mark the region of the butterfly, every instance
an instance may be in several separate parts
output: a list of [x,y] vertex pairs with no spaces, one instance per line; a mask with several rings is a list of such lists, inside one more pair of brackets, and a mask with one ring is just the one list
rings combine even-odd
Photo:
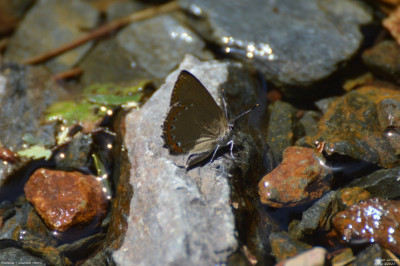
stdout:
[[237,117],[228,123],[226,108],[224,113],[205,87],[196,77],[186,70],[182,70],[179,75],[173,89],[170,102],[170,108],[163,124],[163,138],[166,146],[170,151],[171,154],[189,154],[186,164],[187,169],[203,161],[207,158],[211,156],[210,163],[214,160],[216,154],[219,149],[226,146],[230,146],[230,154],[234,158],[232,151],[234,146],[233,135],[233,128],[235,123],[239,118],[253,110],[257,105]]

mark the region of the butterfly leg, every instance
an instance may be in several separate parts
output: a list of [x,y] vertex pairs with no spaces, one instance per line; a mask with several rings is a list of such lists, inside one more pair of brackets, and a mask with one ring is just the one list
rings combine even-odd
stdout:
[[219,143],[215,148],[215,149],[212,156],[210,161],[208,162],[211,163],[212,163],[218,150],[220,146]]
[[235,158],[234,154],[233,156],[233,151],[234,141],[233,140],[229,140],[231,141],[227,142],[227,145],[230,145],[230,153],[232,158]]

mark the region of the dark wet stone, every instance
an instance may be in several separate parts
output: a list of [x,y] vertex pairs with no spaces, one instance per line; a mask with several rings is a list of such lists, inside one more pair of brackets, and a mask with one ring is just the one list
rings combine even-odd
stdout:
[[355,259],[354,261],[354,265],[364,265],[368,266],[385,265],[394,265],[398,264],[398,260],[397,259],[397,263],[391,258],[379,244],[374,244],[369,246],[358,254]]
[[400,7],[398,7],[390,13],[389,16],[382,21],[383,26],[388,30],[400,46],[400,29],[399,25],[400,17]]
[[273,154],[275,161],[278,163],[282,161],[282,154],[285,149],[289,146],[293,145],[294,139],[293,127],[296,110],[293,106],[287,103],[280,101],[276,101],[275,103],[269,106],[270,112],[268,128],[267,135],[267,142]]
[[301,265],[320,266],[325,265],[327,250],[321,247],[315,247],[295,256],[279,263],[275,265],[278,266],[296,266]]
[[324,166],[326,161],[322,154],[314,149],[303,147],[290,146],[284,150],[282,163],[277,166],[273,171],[262,178],[258,185],[260,199],[262,203],[275,207],[286,207],[299,205],[319,198],[329,190],[331,185],[332,173],[329,167]]
[[[127,115],[125,142],[131,164],[130,182],[134,191],[130,205],[130,213],[127,220],[128,228],[123,244],[113,255],[115,262],[120,265],[129,260],[134,265],[159,265],[174,264],[207,265],[226,262],[228,257],[237,247],[234,218],[230,201],[230,190],[229,179],[233,178],[230,172],[243,173],[238,178],[247,178],[248,168],[256,150],[250,135],[246,135],[246,140],[235,153],[241,160],[233,161],[228,155],[218,158],[211,164],[197,167],[187,171],[176,166],[185,164],[187,156],[171,156],[163,143],[161,126],[168,110],[172,89],[181,70],[186,69],[195,75],[213,95],[217,95],[217,88],[222,85],[226,89],[228,96],[238,92],[238,98],[244,101],[256,100],[252,87],[240,87],[229,79],[248,73],[245,68],[238,64],[229,64],[217,61],[202,62],[188,55],[176,70],[166,79],[166,83],[153,95],[139,111],[133,111]],[[243,105],[238,104],[243,110]]]
[[342,206],[343,206],[342,209],[346,209],[351,206],[363,200],[367,200],[373,196],[366,190],[360,187],[350,187],[348,188],[344,188],[339,191],[337,196],[341,202]]
[[107,232],[104,246],[109,250],[112,251],[119,249],[123,242],[127,228],[130,209],[130,204],[133,193],[132,185],[129,183],[130,175],[130,165],[128,155],[123,142],[123,137],[126,133],[124,116],[122,115],[116,120],[118,137],[116,139],[117,143],[115,144],[117,148],[113,150],[114,152],[114,163],[113,180],[116,185],[115,194],[111,203],[110,222]]
[[375,243],[375,242],[399,255],[400,253],[400,247],[399,243],[400,239],[400,202],[393,200],[387,200],[380,198],[372,198],[365,201],[362,201],[352,206],[346,210],[338,213],[332,219],[333,226],[336,232],[341,236],[343,240],[351,244],[362,243]]
[[364,62],[371,70],[374,74],[390,81],[400,83],[400,45],[392,40],[384,40],[370,49],[365,51],[362,56]]
[[[18,29],[11,38],[8,48],[5,54],[5,58],[12,61],[21,62],[27,59],[49,51],[83,36],[87,33],[84,29],[91,29],[95,27],[98,20],[98,12],[89,5],[81,1],[42,1],[37,2],[27,14],[19,25]],[[69,69],[77,63],[91,47],[91,41],[59,56],[45,63],[53,73],[63,71]]]
[[325,142],[324,150],[329,154],[336,153],[343,155],[349,156],[357,160],[378,164],[386,168],[394,167],[400,164],[400,161],[390,143],[384,135],[384,131],[379,124],[377,109],[377,104],[386,99],[390,99],[399,100],[400,95],[398,90],[394,87],[379,83],[365,86],[352,91],[337,99],[331,104],[321,119],[318,124],[318,133],[313,136],[307,136],[298,142],[303,145],[313,145],[315,141]]
[[91,156],[93,139],[91,134],[85,134],[78,132],[73,138],[65,147],[58,149],[55,157],[55,161],[57,165],[57,169],[70,170],[75,169],[80,169],[87,170],[89,163],[92,159]]
[[211,57],[203,52],[205,45],[203,41],[191,30],[182,24],[171,15],[162,15],[149,19],[131,24],[120,32],[117,37],[118,43],[122,47],[132,55],[138,65],[144,69],[154,77],[159,78],[165,78],[169,72],[173,70],[181,61],[186,53],[190,53],[204,59]]
[[328,231],[331,229],[331,219],[339,210],[340,205],[337,199],[337,192],[331,191],[325,195],[311,206],[310,208],[303,212],[302,218],[298,226],[301,231],[307,234],[311,234],[318,229]]
[[[65,96],[65,92],[53,82],[49,81],[51,76],[49,72],[43,68],[39,67],[31,68],[9,63],[5,63],[0,66],[0,104],[1,108],[0,117],[0,131],[4,133],[0,135],[0,148],[4,148],[16,152],[24,148],[24,142],[25,136],[31,136],[38,143],[42,145],[51,146],[55,144],[55,124],[43,125],[41,119],[46,108],[53,102],[61,97]],[[18,163],[4,163],[8,161],[0,159],[0,186],[7,177],[22,167],[28,161],[22,157]]]
[[18,248],[11,247],[3,249],[0,249],[0,260],[1,264],[5,265],[9,264],[13,264],[22,265],[20,264],[46,265],[47,262],[44,260],[32,255],[29,253]]
[[50,170],[41,168],[35,171],[30,177],[24,188],[27,199],[34,205],[36,210],[43,219],[48,227],[55,230],[64,231],[74,225],[90,223],[94,218],[100,219],[104,216],[107,210],[107,200],[104,195],[102,183],[93,176],[89,175],[85,175],[78,172],[69,172]]
[[20,20],[31,5],[35,1],[31,0],[4,0],[0,2],[0,36],[11,33],[17,26]]
[[22,202],[22,206],[16,208],[16,214],[5,222],[4,226],[0,231],[0,241],[14,241],[26,251],[37,256],[45,261],[49,265],[69,265],[69,260],[63,257],[54,246],[56,245],[56,240],[50,235],[48,230],[43,222],[29,203],[26,200]]
[[74,260],[75,261],[79,260],[88,256],[88,254],[92,254],[96,249],[98,249],[101,242],[104,239],[105,235],[104,233],[99,233],[94,235],[80,239],[71,243],[62,245],[57,247],[57,249],[61,254]]
[[383,169],[375,171],[370,174],[357,179],[351,182],[348,186],[352,187],[355,186],[361,187],[365,189],[371,193],[375,197],[385,197],[391,199],[395,199],[400,197],[400,186],[399,179],[400,167],[389,169]]
[[288,85],[303,86],[325,78],[337,69],[338,63],[350,59],[357,50],[363,38],[359,30],[359,26],[371,21],[371,14],[359,3],[345,0],[335,1],[271,1],[246,1],[238,0],[232,1],[194,0],[187,0],[182,2],[193,15],[193,25],[204,37],[217,44],[227,53],[252,62],[259,69],[263,72],[268,79],[276,83]]
[[93,84],[100,83],[118,82],[131,81],[137,79],[143,80],[144,79],[151,78],[151,75],[142,68],[135,57],[123,48],[115,38],[107,40],[103,40],[96,45],[85,57],[79,65],[84,71],[81,81],[84,85],[89,86]]
[[281,261],[296,255],[312,248],[312,246],[308,244],[302,242],[291,238],[286,232],[275,232],[270,234],[269,239],[271,247],[271,254],[275,257],[277,261]]

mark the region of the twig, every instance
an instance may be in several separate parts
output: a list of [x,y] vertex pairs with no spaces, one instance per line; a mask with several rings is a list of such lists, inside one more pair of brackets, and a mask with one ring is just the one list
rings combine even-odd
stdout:
[[83,70],[79,67],[58,73],[52,76],[53,80],[58,81],[75,77],[81,75],[83,72]]
[[76,40],[59,47],[51,51],[45,53],[38,56],[33,57],[23,61],[23,64],[35,64],[49,60],[49,59],[65,52],[81,45],[91,40],[95,39],[108,33],[116,30],[132,22],[143,20],[160,14],[167,13],[180,9],[177,1],[173,1],[168,3],[161,5],[148,8],[131,14],[125,17],[116,20],[106,24],[100,27],[86,35]]

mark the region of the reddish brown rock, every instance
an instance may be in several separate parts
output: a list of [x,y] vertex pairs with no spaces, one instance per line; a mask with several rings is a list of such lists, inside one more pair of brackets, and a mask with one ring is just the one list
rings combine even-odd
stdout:
[[48,227],[54,230],[64,231],[74,225],[87,223],[96,217],[102,217],[106,214],[108,202],[102,190],[102,183],[98,181],[95,176],[89,175],[85,175],[79,172],[71,172],[51,170],[42,168],[35,171],[30,177],[24,188],[25,194],[27,198],[33,205]]
[[335,216],[332,221],[335,231],[341,236],[343,240],[351,243],[366,242],[377,243],[386,248],[399,255],[400,251],[400,201],[391,200],[387,200],[380,198],[371,198],[371,199],[357,203],[348,209],[337,214]]
[[325,193],[330,190],[330,184],[332,176],[330,168],[325,165],[326,160],[319,152],[311,148],[290,146],[286,148],[283,154],[283,161],[270,173],[263,177],[258,185],[260,198],[262,203],[275,207],[287,207],[302,204],[319,198]]
[[366,200],[370,198],[371,198],[371,194],[366,190],[360,187],[349,187],[351,188],[347,188],[341,189],[338,195],[340,199],[342,204],[347,208],[354,204],[358,203],[359,201]]

